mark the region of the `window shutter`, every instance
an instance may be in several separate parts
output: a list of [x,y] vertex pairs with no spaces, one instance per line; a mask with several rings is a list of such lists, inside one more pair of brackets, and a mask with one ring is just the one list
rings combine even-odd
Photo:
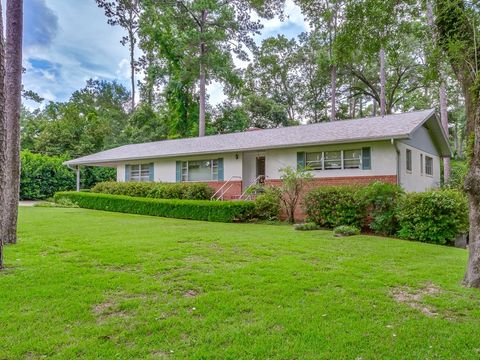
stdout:
[[218,181],[224,181],[224,163],[223,158],[219,158],[218,161]]
[[297,155],[297,170],[304,169],[305,167],[305,152],[298,152]]
[[126,182],[130,181],[131,170],[131,166],[129,165],[125,165],[125,180]]
[[371,170],[371,148],[369,147],[366,147],[362,148],[362,170]]
[[176,182],[181,182],[182,180],[182,162],[180,161],[176,161]]
[[154,182],[154,163],[150,163],[152,164],[149,164],[149,181]]

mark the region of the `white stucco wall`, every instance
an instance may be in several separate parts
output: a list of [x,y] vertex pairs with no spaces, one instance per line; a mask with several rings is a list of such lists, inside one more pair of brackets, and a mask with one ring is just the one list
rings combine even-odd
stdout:
[[[422,192],[434,188],[438,188],[440,184],[441,169],[440,168],[440,158],[438,155],[432,154],[409,145],[403,142],[398,142],[398,148],[400,152],[399,164],[400,170],[400,184],[407,192]],[[421,172],[421,165],[420,154],[423,154],[423,167],[425,168],[425,156],[430,156],[433,160],[433,176],[426,175],[424,168]],[[408,149],[412,150],[412,171],[407,171],[406,166],[406,150]]]
[[[125,165],[129,164],[148,163],[154,163],[154,181],[159,182],[176,182],[176,161],[184,161],[205,160],[223,158],[224,164],[224,177],[225,181],[235,176],[242,177],[242,153],[228,153],[226,154],[204,155],[185,157],[181,157],[173,159],[157,159],[142,161],[132,161],[120,163],[117,167],[117,181],[125,181]],[[238,154],[238,160],[236,157]]]
[[396,175],[396,151],[393,145],[389,142],[367,142],[365,143],[332,145],[326,146],[308,147],[285,149],[269,150],[265,152],[266,160],[266,174],[269,179],[279,179],[281,175],[279,170],[288,166],[296,168],[297,164],[297,152],[307,152],[360,149],[364,147],[371,147],[371,170],[354,169],[334,170],[323,170],[312,171],[313,175],[318,178],[331,177],[366,176]]

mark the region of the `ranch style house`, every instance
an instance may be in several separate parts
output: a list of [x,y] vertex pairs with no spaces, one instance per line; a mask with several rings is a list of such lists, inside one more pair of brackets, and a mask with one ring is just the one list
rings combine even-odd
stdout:
[[447,137],[433,109],[379,117],[374,117],[260,130],[252,130],[236,133],[126,145],[65,162],[70,167],[77,169],[77,191],[79,187],[79,167],[84,166],[100,166],[117,168],[117,181],[200,182],[209,184],[216,192],[215,197],[226,200],[242,198],[249,187],[257,183],[276,184],[281,183],[281,169],[287,167],[308,167],[314,176],[312,186],[355,184],[366,184],[377,181],[399,184],[408,192],[418,192],[438,187],[440,183],[442,157],[450,157],[451,151]]

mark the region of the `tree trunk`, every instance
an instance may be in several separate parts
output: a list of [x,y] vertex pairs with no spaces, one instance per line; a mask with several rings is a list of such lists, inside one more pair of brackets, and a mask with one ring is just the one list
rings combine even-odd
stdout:
[[336,119],[336,97],[337,77],[337,70],[336,65],[332,65],[331,68],[331,108],[330,121],[335,121]]
[[[206,76],[205,61],[204,57],[206,52],[205,44],[202,40],[200,47],[200,89],[199,120],[199,136],[201,137],[205,136],[205,131],[206,123],[205,125],[206,119],[205,121],[206,115]],[[201,21],[202,27],[200,30],[203,34],[203,25],[205,24],[207,16],[207,11],[202,9],[201,16]]]
[[8,174],[6,184],[6,206],[4,210],[4,216],[3,220],[6,231],[4,241],[6,243],[16,243],[17,239],[16,233],[17,227],[20,173],[20,120],[22,81],[22,49],[23,27],[23,0],[7,0],[6,23],[6,49],[5,53],[6,83],[6,104],[5,108],[6,112],[7,145],[6,172]]
[[475,114],[474,131],[475,140],[474,143],[473,155],[471,160],[470,169],[465,182],[465,189],[468,195],[469,200],[470,212],[469,218],[470,222],[469,241],[469,257],[466,274],[465,273],[464,283],[466,286],[480,288],[480,105],[476,110]]
[[130,45],[129,44],[130,50],[130,59],[131,81],[131,111],[133,112],[135,108],[136,83],[135,82],[135,40],[134,36],[135,36],[132,31],[129,31]]
[[382,117],[385,116],[386,112],[386,83],[385,62],[385,51],[383,47],[380,50],[379,56],[380,60],[380,114]]
[[[0,269],[3,269],[3,248],[5,233],[5,228],[3,225],[3,213],[2,209],[6,208],[5,186],[6,174],[6,128],[5,105],[5,60],[4,37],[0,35]],[[4,34],[2,5],[0,2],[0,34]]]
[[[439,90],[440,112],[441,122],[444,130],[447,136],[449,136],[448,115],[447,104],[447,99],[445,82],[441,82]],[[450,176],[450,157],[446,157],[443,159],[444,163],[444,183],[448,183]]]

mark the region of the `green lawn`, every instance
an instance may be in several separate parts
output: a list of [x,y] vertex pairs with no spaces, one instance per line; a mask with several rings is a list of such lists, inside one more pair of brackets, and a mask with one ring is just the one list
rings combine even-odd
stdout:
[[0,359],[39,358],[63,358],[146,359],[150,358],[239,359],[480,359],[480,291],[462,288],[460,282],[466,262],[465,250],[377,237],[359,236],[335,239],[328,231],[298,232],[287,226],[210,223],[148,217],[74,209],[44,208],[20,208],[19,245],[6,247],[6,262],[8,269],[0,274]]

